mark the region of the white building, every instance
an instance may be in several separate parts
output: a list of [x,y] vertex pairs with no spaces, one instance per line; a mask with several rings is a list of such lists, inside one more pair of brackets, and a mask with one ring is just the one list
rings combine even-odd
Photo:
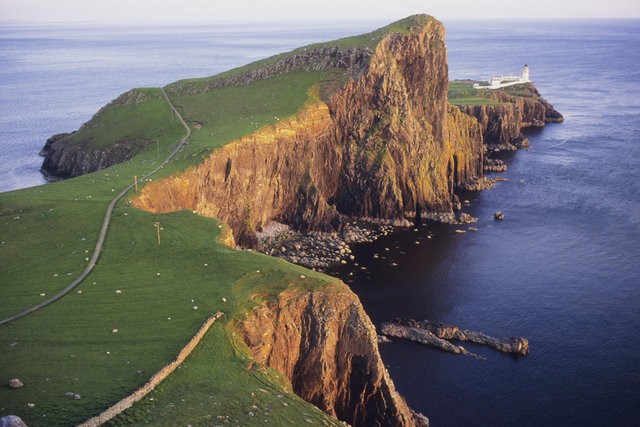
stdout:
[[497,89],[518,84],[530,82],[529,73],[529,68],[526,63],[520,75],[505,75],[492,77],[488,82],[488,85],[481,85],[480,83],[476,83],[473,85],[474,89]]

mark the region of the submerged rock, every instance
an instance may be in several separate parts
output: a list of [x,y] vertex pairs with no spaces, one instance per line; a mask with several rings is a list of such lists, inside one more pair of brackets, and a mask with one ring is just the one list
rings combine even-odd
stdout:
[[382,328],[382,333],[389,336],[393,336],[412,340],[435,346],[444,350],[459,354],[470,354],[463,347],[455,346],[446,340],[466,341],[489,346],[494,349],[502,352],[526,355],[529,353],[529,344],[527,339],[522,337],[496,338],[487,335],[481,332],[466,330],[461,330],[455,326],[441,324],[428,321],[403,320],[395,320],[397,321],[383,323]]

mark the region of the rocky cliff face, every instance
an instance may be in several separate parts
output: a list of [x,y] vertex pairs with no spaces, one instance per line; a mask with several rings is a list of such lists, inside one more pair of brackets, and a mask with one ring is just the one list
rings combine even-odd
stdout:
[[531,127],[541,127],[548,123],[555,123],[563,121],[563,116],[557,111],[543,98],[531,82],[520,87],[516,95],[509,90],[499,90],[492,92],[492,100],[500,104],[460,106],[460,109],[465,113],[477,119],[480,123],[485,144],[503,146],[518,145],[523,139],[522,130]]
[[326,412],[354,426],[405,426],[428,425],[428,419],[411,411],[402,397],[397,393],[378,352],[376,331],[357,298],[344,284],[328,286],[318,291],[302,292],[293,287],[279,294],[276,299],[256,307],[237,325],[255,360],[280,372],[290,380],[294,392]]
[[183,173],[148,185],[134,202],[137,207],[158,212],[188,209],[219,218],[231,225],[237,242],[244,245],[255,243],[255,231],[273,219],[291,224],[300,229],[331,229],[339,227],[344,216],[394,220],[414,216],[416,211],[450,210],[453,188],[471,178],[482,174],[482,137],[477,122],[449,107],[447,101],[448,74],[443,25],[432,18],[425,17],[420,23],[405,34],[389,33],[383,37],[368,60],[365,74],[346,85],[326,102],[319,102],[306,108],[295,117],[259,131],[217,150],[202,164]]
[[[141,104],[150,99],[149,95],[139,90],[133,89],[121,95],[101,109],[76,132],[57,134],[48,139],[40,154],[44,159],[41,171],[49,180],[53,180],[70,178],[93,172],[125,161],[131,158],[151,142],[150,137],[128,136],[110,138],[106,136],[110,144],[93,144],[97,138],[92,130],[100,126],[105,117],[124,107],[134,107]],[[106,133],[112,129],[105,129]],[[135,120],[135,116],[130,119]]]
[[100,149],[92,150],[83,145],[75,144],[69,144],[67,138],[73,134],[67,133],[55,135],[48,139],[40,154],[44,159],[41,170],[48,180],[54,180],[70,178],[93,172],[125,161],[131,158],[147,144],[136,141],[119,141]]
[[337,46],[324,45],[301,48],[289,54],[281,55],[265,60],[265,64],[249,71],[239,73],[229,76],[224,76],[208,81],[204,85],[189,81],[179,81],[168,86],[167,90],[169,94],[184,95],[192,95],[227,86],[241,86],[248,85],[258,80],[262,80],[294,71],[322,71],[332,68],[341,69],[352,78],[358,78],[366,72],[368,63],[372,54],[371,48],[363,47],[341,48]]

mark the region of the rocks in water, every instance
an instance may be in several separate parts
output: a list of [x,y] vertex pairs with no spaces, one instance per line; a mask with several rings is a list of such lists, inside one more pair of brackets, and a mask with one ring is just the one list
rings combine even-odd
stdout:
[[20,379],[16,378],[12,378],[14,379],[10,379],[8,383],[8,387],[11,389],[16,389],[24,387],[24,384]]
[[495,159],[487,157],[484,157],[483,164],[483,170],[486,172],[503,172],[507,170],[507,166],[503,161],[499,159]]
[[494,214],[495,221],[496,220],[504,220],[504,213],[501,211],[499,211]]
[[392,341],[386,336],[384,335],[378,335],[377,338],[378,343],[388,343]]
[[489,177],[483,177],[479,178],[475,177],[467,181],[460,186],[463,190],[470,191],[478,191],[490,189],[494,187],[497,179],[487,178]]
[[382,334],[408,339],[430,345],[458,354],[464,354],[473,355],[465,350],[461,347],[454,345],[445,340],[466,341],[488,346],[502,352],[524,355],[529,354],[529,344],[527,339],[522,337],[496,338],[487,335],[481,332],[462,330],[455,326],[447,325],[425,321],[406,320],[408,321],[396,320],[397,321],[384,323],[382,327]]
[[423,214],[423,218],[437,222],[449,224],[457,224],[458,222],[454,212],[428,212],[430,213]]
[[27,426],[24,422],[19,416],[13,415],[8,415],[1,418],[0,419],[0,427],[27,427]]
[[461,213],[459,219],[459,223],[462,224],[469,224],[474,223],[478,221],[478,218],[473,217],[470,215],[466,213]]
[[335,264],[344,264],[355,259],[349,244],[376,241],[381,235],[387,235],[395,229],[391,224],[362,221],[354,221],[343,225],[341,233],[333,232],[313,232],[303,233],[295,231],[285,224],[272,223],[257,234],[258,240],[258,250],[269,255],[276,256],[297,264],[312,268],[323,269]]
[[517,147],[516,146],[509,143],[506,143],[502,144],[488,144],[487,147],[488,152],[498,153],[500,152],[507,151],[505,152],[517,151]]
[[406,339],[417,342],[436,347],[455,354],[459,354],[470,355],[476,357],[480,357],[469,352],[461,346],[457,346],[444,339],[438,337],[430,331],[420,328],[401,324],[399,323],[382,323],[382,333],[388,336]]
[[530,147],[529,139],[522,136],[513,141],[513,144],[519,149],[529,149]]

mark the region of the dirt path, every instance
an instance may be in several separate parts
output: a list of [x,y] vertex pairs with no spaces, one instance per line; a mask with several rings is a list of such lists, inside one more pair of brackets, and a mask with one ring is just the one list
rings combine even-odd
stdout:
[[[86,268],[83,271],[74,281],[65,288],[50,298],[17,314],[7,318],[0,320],[0,325],[6,324],[31,314],[49,305],[65,296],[79,285],[92,271],[98,262],[108,231],[113,211],[116,205],[136,184],[130,184],[117,195],[110,203],[106,211],[96,246]],[[191,134],[191,130],[173,104],[162,87],[160,89],[165,99],[173,112],[179,119],[185,130],[185,134],[180,141],[176,148],[163,162],[150,172],[141,178],[143,180],[153,175],[165,166],[183,148]]]

